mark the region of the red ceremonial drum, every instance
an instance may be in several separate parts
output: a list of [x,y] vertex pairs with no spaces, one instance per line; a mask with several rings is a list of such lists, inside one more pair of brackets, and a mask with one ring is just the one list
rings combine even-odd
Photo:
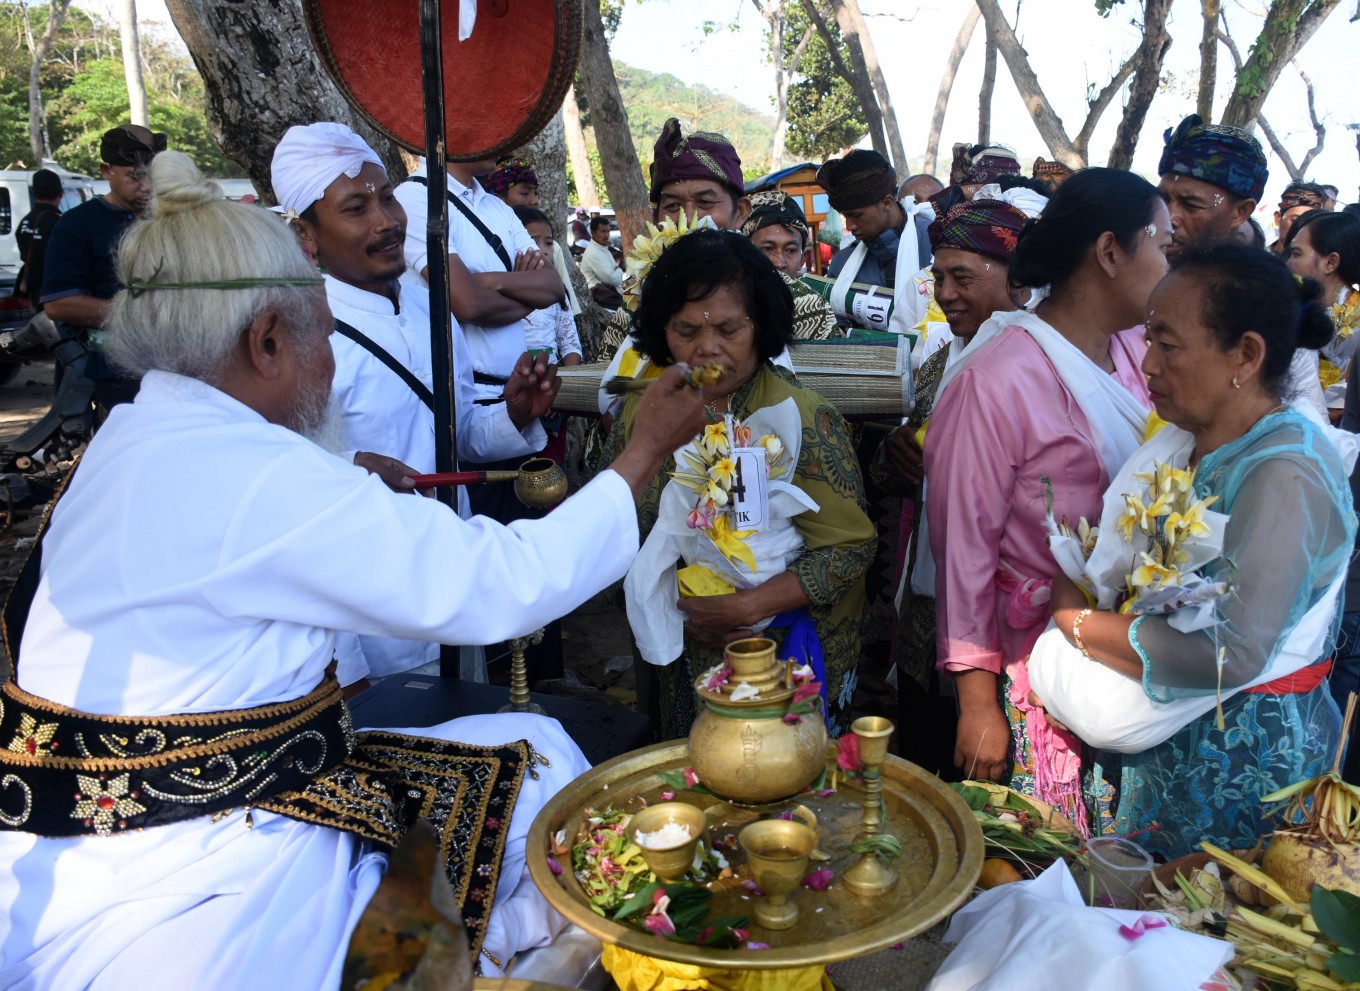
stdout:
[[[557,113],[574,76],[582,34],[581,0],[478,0],[474,29],[467,41],[458,41],[459,0],[446,0],[441,18],[447,152],[449,159],[471,161],[491,158],[527,142]],[[425,154],[419,6],[418,0],[304,0],[305,18],[320,59],[346,98],[375,128],[412,153]]]

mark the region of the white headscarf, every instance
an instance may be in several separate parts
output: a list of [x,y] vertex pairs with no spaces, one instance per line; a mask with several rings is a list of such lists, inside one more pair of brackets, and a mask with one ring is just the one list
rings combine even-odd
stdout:
[[1031,218],[1039,217],[1047,206],[1048,197],[1024,186],[1016,186],[1003,191],[998,183],[983,185],[975,195],[974,199],[995,199],[1010,204]]
[[290,127],[275,149],[271,167],[271,181],[280,205],[288,215],[300,214],[323,197],[327,188],[342,174],[352,179],[356,177],[366,162],[385,167],[376,152],[349,127],[332,121]]

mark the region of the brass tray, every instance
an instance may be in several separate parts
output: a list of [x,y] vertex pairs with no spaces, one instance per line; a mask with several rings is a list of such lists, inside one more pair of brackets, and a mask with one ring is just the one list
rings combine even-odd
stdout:
[[[901,878],[893,891],[873,899],[854,896],[838,880],[858,856],[848,850],[858,833],[862,794],[856,785],[845,785],[825,799],[811,793],[758,809],[731,805],[713,796],[681,791],[677,796],[709,811],[708,837],[737,833],[744,824],[801,804],[816,814],[822,849],[831,859],[812,867],[831,867],[836,877],[828,891],[801,890],[790,896],[800,909],[800,920],[791,930],[770,932],[751,920],[750,939],[770,945],[766,950],[719,950],[667,940],[595,914],[567,862],[560,877],[549,869],[550,837],[563,828],[573,837],[586,809],[620,808],[636,812],[640,797],[653,804],[666,787],[657,772],[682,770],[691,763],[686,742],[667,742],[630,752],[597,767],[576,779],[541,810],[532,825],[525,845],[531,878],[550,903],[570,921],[604,941],[649,956],[694,965],[737,970],[799,968],[856,957],[911,938],[947,916],[969,896],[980,873],[984,855],[982,831],[962,798],[937,778],[910,763],[890,755],[881,768],[887,830],[902,842],[904,856],[894,862]],[[714,893],[711,915],[751,914],[751,897],[737,884]],[[728,854],[735,868],[742,855]],[[834,763],[834,747],[827,758]]]
[[570,987],[542,982],[509,978],[496,978],[474,977],[471,991],[574,991]]

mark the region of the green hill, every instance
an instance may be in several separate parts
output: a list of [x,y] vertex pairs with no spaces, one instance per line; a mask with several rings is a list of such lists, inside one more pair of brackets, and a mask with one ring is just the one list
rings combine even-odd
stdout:
[[775,121],[768,113],[745,105],[735,98],[703,86],[692,86],[667,73],[657,74],[616,61],[614,67],[640,161],[645,169],[652,158],[652,149],[666,119],[677,116],[686,134],[695,130],[717,131],[731,140],[740,155],[746,176],[750,178],[768,173]]

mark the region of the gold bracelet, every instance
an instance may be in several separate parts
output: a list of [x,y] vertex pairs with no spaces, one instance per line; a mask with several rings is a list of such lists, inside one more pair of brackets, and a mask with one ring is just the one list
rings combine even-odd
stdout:
[[1085,620],[1094,610],[1090,608],[1085,608],[1078,613],[1073,622],[1072,627],[1072,639],[1074,644],[1084,657],[1090,660],[1094,660],[1082,639],[1080,629]]

